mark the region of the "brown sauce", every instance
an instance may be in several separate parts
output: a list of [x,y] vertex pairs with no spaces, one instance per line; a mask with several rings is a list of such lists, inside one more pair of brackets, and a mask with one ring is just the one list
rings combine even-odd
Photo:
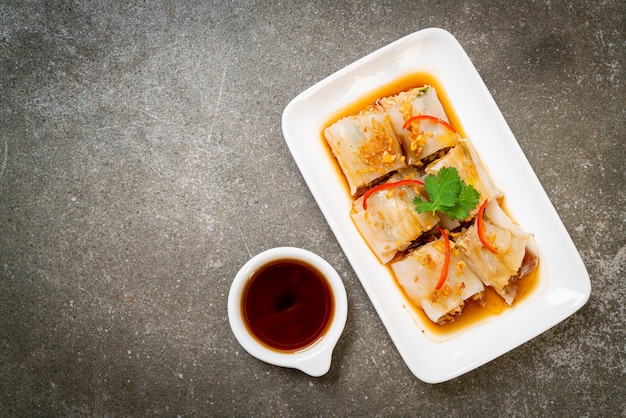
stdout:
[[[518,294],[512,306],[507,305],[503,299],[490,287],[485,287],[482,303],[471,301],[467,302],[461,314],[455,316],[453,321],[440,325],[433,323],[426,315],[422,309],[414,306],[406,296],[407,303],[415,311],[421,322],[428,331],[439,336],[451,335],[461,330],[478,324],[500,314],[522,300],[537,287],[539,280],[539,265],[529,275],[518,281]],[[463,137],[467,137],[458,116],[454,110],[444,89],[433,74],[419,72],[421,73],[409,74],[375,90],[334,114],[323,127],[329,126],[344,117],[357,114],[370,106],[374,105],[379,98],[395,95],[413,88],[429,85],[436,89],[437,95],[452,126]],[[334,163],[337,175],[344,185],[347,194],[350,195],[348,184],[321,131],[320,136],[329,156]],[[389,267],[389,271],[400,291],[404,292]],[[513,215],[504,207],[507,214],[514,219]]]
[[[405,295],[407,302],[417,314],[421,321],[420,322],[426,330],[435,335],[440,336],[451,335],[497,316],[509,309],[513,308],[530,294],[537,287],[540,269],[538,265],[530,274],[517,282],[518,288],[518,293],[512,305],[507,305],[502,297],[501,297],[490,287],[486,286],[482,303],[474,301],[467,301],[461,314],[454,317],[454,321],[449,322],[439,325],[431,321],[426,315],[423,310],[414,306]],[[404,292],[400,285],[398,284],[399,289]]]
[[329,284],[321,272],[312,266],[299,260],[284,259],[276,261],[262,267],[253,274],[244,288],[242,302],[242,311],[245,324],[256,338],[265,345],[275,350],[292,352],[305,348],[318,340],[326,331],[331,321],[334,311],[334,298]]

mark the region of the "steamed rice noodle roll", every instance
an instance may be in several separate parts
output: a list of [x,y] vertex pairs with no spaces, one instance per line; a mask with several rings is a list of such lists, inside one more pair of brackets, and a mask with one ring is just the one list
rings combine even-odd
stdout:
[[389,116],[380,110],[371,109],[352,116],[345,117],[323,130],[324,136],[348,183],[351,195],[355,196],[366,186],[397,170],[406,166],[405,160],[400,143],[391,125]]
[[490,250],[481,242],[478,232],[477,220],[461,235],[456,240],[456,245],[470,269],[475,273],[486,286],[490,286],[504,299],[507,304],[512,304],[517,294],[517,281],[529,274],[537,265],[537,250],[533,235],[524,231],[518,224],[514,223],[502,209],[495,198],[487,204],[483,215],[484,237],[495,253]]
[[437,324],[441,324],[454,319],[454,315],[459,315],[468,299],[481,299],[484,286],[477,276],[468,267],[456,248],[451,250],[450,260],[446,280],[441,288],[437,290],[436,286],[440,278],[445,258],[445,240],[441,237],[435,241],[432,241],[408,253],[406,257],[391,263],[390,265],[398,281],[411,301],[417,306],[422,308],[430,320]]
[[[405,249],[423,233],[433,228],[440,219],[428,212],[418,213],[415,209],[414,199],[424,193],[423,187],[415,184],[389,188],[381,188],[367,196],[366,206],[363,196],[354,201],[351,215],[355,225],[371,249],[383,264],[393,259],[397,252]],[[389,185],[404,180],[415,180],[421,178],[417,170],[403,170],[390,178],[385,184]]]
[[[460,178],[466,183],[473,186],[480,193],[480,201],[493,198],[501,193],[485,167],[479,160],[475,151],[469,142],[462,140],[444,156],[430,164],[425,169],[426,173],[436,175],[441,168],[448,167],[456,167]],[[479,211],[477,207],[470,212],[471,218]]]
[[[434,154],[438,151],[454,146],[457,142],[459,137],[457,133],[450,127],[448,118],[439,99],[435,87],[425,86],[420,88],[414,88],[405,92],[401,92],[397,95],[383,98],[378,103],[390,117],[393,127],[402,143],[407,159],[407,163],[411,165],[419,165],[422,160]],[[442,124],[434,122],[433,119],[419,119],[405,127],[405,123],[414,116],[430,116],[446,123]]]

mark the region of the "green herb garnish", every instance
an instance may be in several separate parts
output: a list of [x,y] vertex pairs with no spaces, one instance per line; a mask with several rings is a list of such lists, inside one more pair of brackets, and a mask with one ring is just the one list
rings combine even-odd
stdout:
[[477,206],[480,196],[479,192],[471,185],[464,182],[460,177],[455,167],[443,167],[436,175],[430,174],[424,179],[424,186],[430,200],[425,201],[418,197],[414,198],[413,202],[416,206],[416,211],[420,213],[425,212],[431,212],[434,216],[436,211],[444,213],[452,220],[460,220],[468,218],[471,211]]

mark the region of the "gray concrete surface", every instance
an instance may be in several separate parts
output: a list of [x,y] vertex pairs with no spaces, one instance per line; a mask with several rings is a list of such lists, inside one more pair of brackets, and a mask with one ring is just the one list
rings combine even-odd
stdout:
[[[405,2],[211,2],[0,1],[0,416],[625,416],[625,296],[625,83],[624,74],[626,5],[623,1],[449,2],[431,1]],[[409,33],[434,25],[450,31],[468,52],[520,143],[577,246],[592,278],[590,302],[572,317],[537,338],[473,372],[443,384],[428,385],[415,378],[403,362],[308,190],[283,140],[280,123],[284,106],[301,91],[351,62]],[[302,246],[323,256],[339,271],[347,289],[351,311],[330,372],[317,380],[294,370],[272,367],[249,356],[234,339],[227,321],[226,300],[232,277],[251,255],[278,245]]]

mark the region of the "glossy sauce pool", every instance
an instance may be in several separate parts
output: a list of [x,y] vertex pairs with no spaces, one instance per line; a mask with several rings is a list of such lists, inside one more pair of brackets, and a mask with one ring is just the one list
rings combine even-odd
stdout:
[[497,294],[494,289],[486,285],[483,297],[483,304],[473,301],[467,301],[460,315],[456,315],[454,321],[449,322],[439,325],[429,320],[425,313],[422,309],[415,307],[399,284],[397,286],[404,294],[408,304],[415,310],[425,328],[433,334],[439,336],[443,336],[450,335],[501,314],[508,309],[512,309],[529,295],[536,288],[539,276],[540,266],[538,265],[530,274],[517,282],[518,292],[512,305],[507,305],[502,297]]
[[[454,321],[439,325],[432,322],[421,308],[416,307],[410,300],[392,272],[391,268],[387,266],[390,274],[394,279],[395,284],[403,294],[407,305],[416,312],[424,328],[434,335],[441,336],[452,335],[461,330],[474,326],[491,317],[499,315],[506,310],[512,308],[529,294],[537,287],[539,280],[539,266],[529,275],[518,282],[518,293],[512,306],[507,305],[501,297],[490,287],[485,287],[484,302],[481,306],[478,302],[468,301],[461,314],[456,316]],[[437,90],[437,95],[452,126],[463,137],[467,137],[458,117],[451,104],[446,92],[435,77],[428,73],[409,74],[375,90],[336,113],[325,123],[324,128],[344,117],[357,114],[362,110],[374,105],[379,98],[396,95],[401,92],[426,85],[432,86]],[[324,138],[322,129],[320,136],[329,157],[333,161],[337,177],[342,183],[347,194],[350,195],[349,187],[339,165]],[[513,219],[512,215],[505,207],[505,211]]]
[[290,352],[301,350],[316,342],[327,330],[334,314],[334,300],[332,290],[324,275],[314,267],[300,260],[283,259],[274,261],[259,268],[250,278],[244,288],[241,308],[245,324],[255,338],[271,349]]

